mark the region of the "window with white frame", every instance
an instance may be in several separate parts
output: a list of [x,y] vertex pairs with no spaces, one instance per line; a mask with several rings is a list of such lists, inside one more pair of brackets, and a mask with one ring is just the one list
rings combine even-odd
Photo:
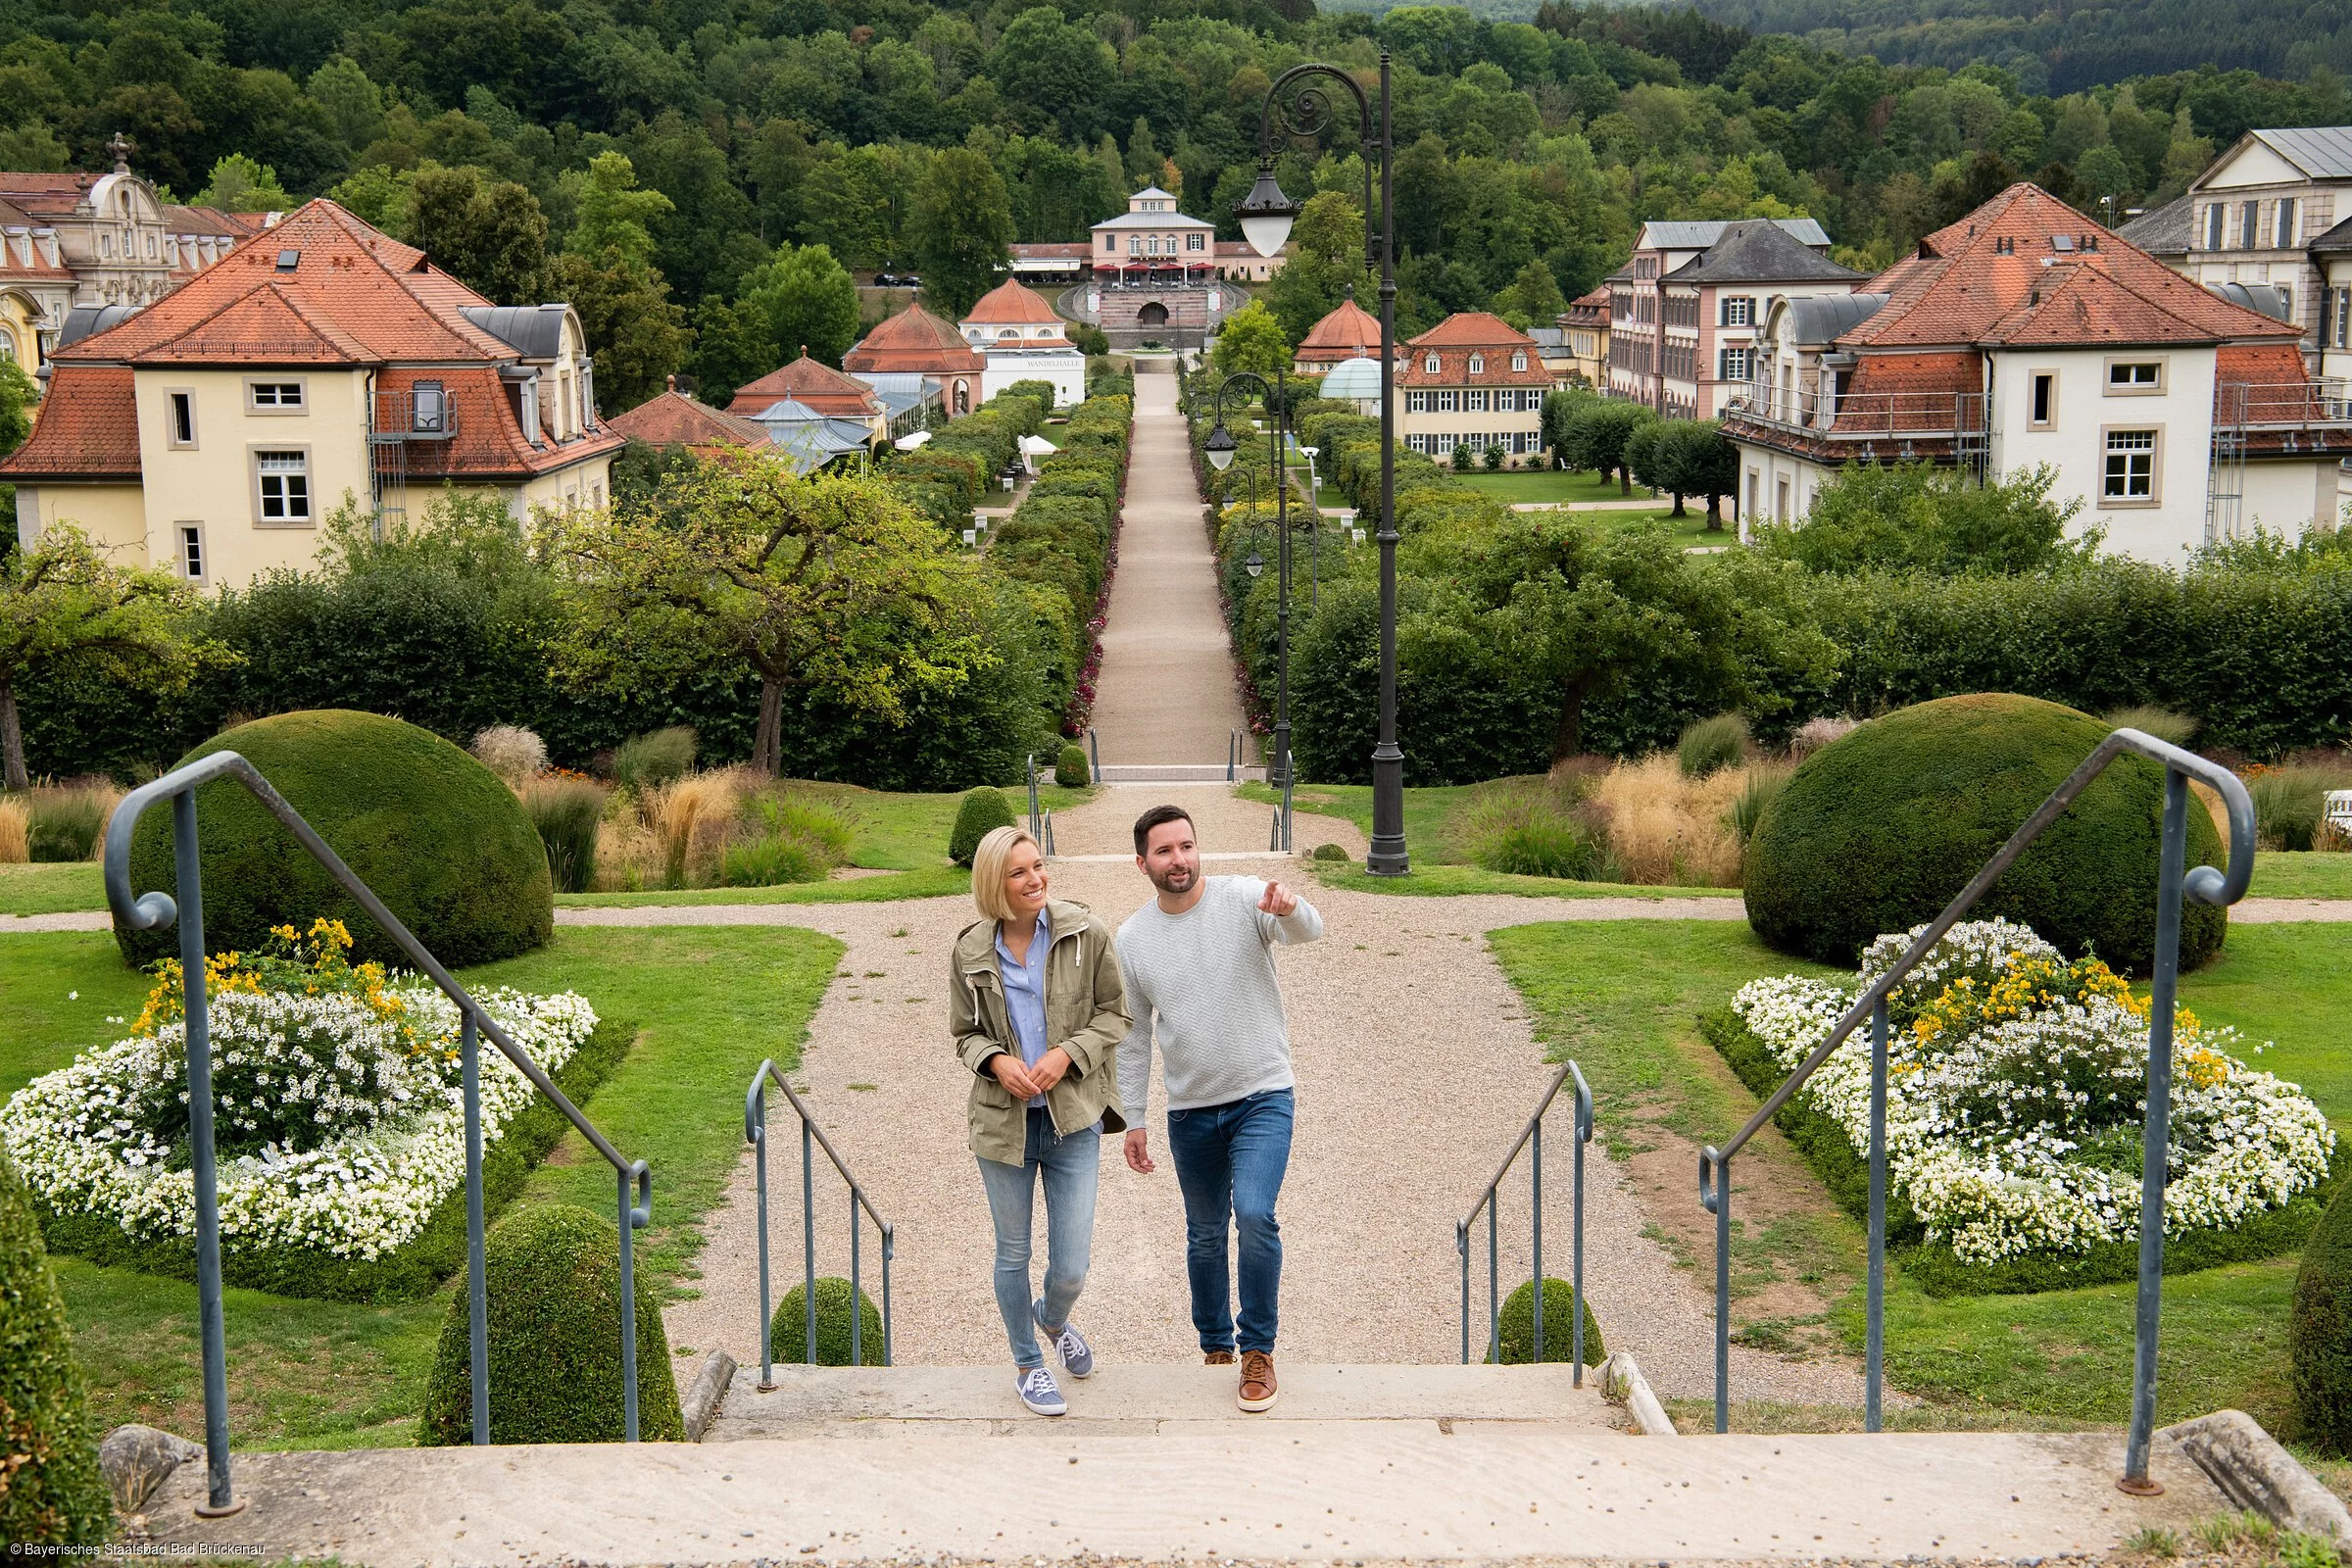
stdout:
[[1723,299],[1720,324],[1728,326],[1749,326],[1753,324],[1755,303],[1753,297],[1730,296]]
[[2152,502],[2156,499],[2155,476],[2158,432],[2153,429],[2117,429],[2106,432],[2102,499],[2109,503]]
[[1485,362],[1483,354],[1474,352],[1469,356],[1468,365],[1468,372],[1473,375],[1483,374],[1485,370]]
[[1409,450],[1415,453],[1427,455],[1430,438],[1427,434],[1415,433],[1407,436],[1406,441]]
[[1483,390],[1469,390],[1462,394],[1462,412],[1488,412],[1489,404],[1489,393]]
[[2332,346],[2339,348],[2348,347],[2348,317],[2352,317],[2352,288],[2339,287],[2331,291],[2333,322],[2329,338]]
[[309,522],[312,518],[307,450],[256,450],[258,518],[265,522]]
[[2032,376],[2031,383],[2029,421],[2031,428],[2049,429],[2054,425],[2056,372],[2036,372]]
[[1437,413],[1452,413],[1459,412],[1460,395],[1451,390],[1444,390],[1437,393],[1438,401]]
[[1514,351],[1511,361],[1511,370],[1516,371],[1525,371],[1528,367],[1527,357],[1524,351]]
[[167,396],[169,430],[169,444],[173,447],[192,448],[196,445],[196,432],[193,392],[189,391],[172,391]]
[[2161,361],[2137,361],[2116,360],[2108,363],[2107,390],[2112,394],[2148,394],[2161,392],[2163,388],[2163,367]]
[[1408,413],[1429,413],[1429,395],[1426,391],[1415,390],[1408,392]]
[[1742,347],[1720,350],[1719,378],[1726,381],[1746,381],[1750,376],[1750,351]]
[[1440,355],[1435,352],[1430,352],[1425,356],[1424,367],[1425,374],[1440,374],[1442,362]]
[[301,381],[257,381],[248,382],[249,406],[256,412],[283,412],[298,411],[305,407],[305,388]]
[[1187,250],[1193,252],[1199,252],[1205,250],[1205,235],[1196,232],[1187,236]]

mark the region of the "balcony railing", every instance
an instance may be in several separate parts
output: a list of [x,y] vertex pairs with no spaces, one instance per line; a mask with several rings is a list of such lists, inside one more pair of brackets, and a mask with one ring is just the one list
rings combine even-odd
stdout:
[[1986,429],[1985,397],[1981,393],[1951,392],[1886,393],[1850,393],[1840,397],[1752,382],[1748,394],[1728,406],[1727,414],[1834,440],[1862,440],[1897,436],[1927,438],[1978,433]]
[[2296,383],[2222,383],[2216,387],[2215,419],[2216,426],[2234,424],[2265,428],[2352,425],[2352,389],[2343,378],[2325,378]]
[[401,391],[377,391],[373,396],[369,438],[374,443],[452,440],[457,430],[457,413],[446,391],[435,387]]

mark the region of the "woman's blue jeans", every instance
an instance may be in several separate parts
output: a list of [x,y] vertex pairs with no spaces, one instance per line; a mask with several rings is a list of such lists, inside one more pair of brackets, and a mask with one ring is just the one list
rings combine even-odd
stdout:
[[[994,1288],[1015,1365],[1023,1370],[1044,1364],[1036,1332],[1039,1320],[1055,1336],[1066,1323],[1088,1273],[1100,1172],[1100,1134],[1094,1127],[1057,1139],[1049,1109],[1034,1105],[1027,1110],[1026,1153],[1020,1165],[978,1159],[996,1235]],[[1048,1254],[1041,1309],[1031,1296],[1033,1201],[1041,1177],[1046,1199]]]
[[1186,1209],[1188,1273],[1196,1327],[1204,1353],[1237,1348],[1228,1267],[1228,1233],[1238,1233],[1239,1350],[1272,1352],[1276,1340],[1282,1251],[1275,1206],[1287,1168],[1294,1123],[1295,1092],[1285,1089],[1260,1093],[1230,1103],[1168,1112],[1168,1141]]

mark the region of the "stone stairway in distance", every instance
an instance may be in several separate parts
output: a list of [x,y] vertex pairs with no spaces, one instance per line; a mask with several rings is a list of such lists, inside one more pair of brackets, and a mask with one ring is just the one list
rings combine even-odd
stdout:
[[1236,1410],[1233,1368],[1109,1365],[1069,1389],[1070,1415],[1048,1420],[1019,1413],[1006,1368],[776,1369],[778,1387],[760,1394],[757,1366],[741,1370],[702,1444],[503,1446],[238,1454],[237,1491],[250,1504],[230,1519],[201,1520],[202,1465],[181,1466],[147,1507],[155,1540],[380,1568],[412,1564],[736,1564],[1020,1561],[1031,1568],[1089,1561],[1373,1561],[1895,1562],[1922,1559],[2028,1563],[2065,1554],[2104,1559],[2143,1527],[2178,1530],[2233,1506],[2163,1433],[2151,1466],[2165,1494],[2141,1499],[2118,1492],[2124,1439],[2113,1432],[1638,1436],[1565,1366],[1300,1365],[1284,1365],[1282,1401],[1265,1416]]

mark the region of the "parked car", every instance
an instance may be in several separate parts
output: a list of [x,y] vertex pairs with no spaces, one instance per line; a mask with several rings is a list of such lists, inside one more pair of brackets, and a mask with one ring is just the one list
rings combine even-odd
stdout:
[[888,271],[880,271],[875,274],[874,281],[875,286],[888,287],[904,286],[904,281],[898,274]]

